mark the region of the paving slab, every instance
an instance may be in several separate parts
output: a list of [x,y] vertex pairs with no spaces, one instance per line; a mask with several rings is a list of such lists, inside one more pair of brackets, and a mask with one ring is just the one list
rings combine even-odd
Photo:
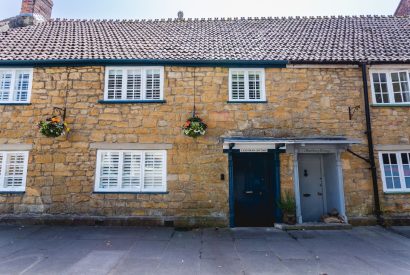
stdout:
[[408,238],[410,238],[410,226],[395,226],[391,227],[392,230]]
[[[25,227],[0,225],[0,274],[170,274],[221,274],[225,275],[236,274],[384,274],[410,274],[410,240],[405,234],[379,227],[360,227],[349,230],[325,231],[327,230],[285,232],[272,228],[238,228],[234,229],[218,228],[195,229],[188,231],[180,231],[173,228],[154,227],[46,226],[31,226]],[[406,231],[407,227],[398,229]]]
[[123,251],[92,251],[82,259],[69,268],[67,271],[63,271],[62,274],[72,275],[104,274],[113,269],[117,264],[120,259],[121,259],[125,252]]

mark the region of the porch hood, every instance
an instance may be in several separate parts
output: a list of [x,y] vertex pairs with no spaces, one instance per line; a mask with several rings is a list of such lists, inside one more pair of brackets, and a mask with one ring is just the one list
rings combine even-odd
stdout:
[[337,136],[330,137],[294,137],[284,138],[262,137],[223,137],[223,148],[225,152],[225,150],[234,149],[243,151],[256,152],[265,150],[280,149],[285,149],[288,151],[293,151],[294,148],[299,147],[309,147],[313,148],[318,147],[331,147],[333,148],[338,147],[341,149],[347,149],[348,146],[354,144],[359,144],[362,142],[360,140]]

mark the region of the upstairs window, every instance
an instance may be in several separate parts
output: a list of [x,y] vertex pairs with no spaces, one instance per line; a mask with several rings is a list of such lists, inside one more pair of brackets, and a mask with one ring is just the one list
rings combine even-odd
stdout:
[[254,101],[266,101],[265,92],[265,78],[263,69],[230,69],[229,74],[229,101],[239,102]]
[[163,100],[163,67],[107,67],[106,70],[105,89],[104,100],[111,101],[142,101]]
[[33,69],[0,69],[0,103],[29,103],[30,101],[32,81]]
[[161,150],[153,151],[146,151],[132,150],[126,151],[122,150],[118,151],[99,150],[97,154],[97,167],[95,189],[98,192],[166,192],[166,151]]
[[21,192],[25,191],[26,180],[28,157],[28,152],[19,152],[9,151],[1,152],[0,150],[0,192]]
[[375,71],[371,72],[372,87],[373,99],[373,103],[378,104],[410,104],[410,76],[409,71],[403,70],[394,71],[390,70],[391,71]]
[[379,155],[379,160],[381,164],[382,168],[382,175],[384,190],[386,192],[410,192],[410,152],[381,152]]

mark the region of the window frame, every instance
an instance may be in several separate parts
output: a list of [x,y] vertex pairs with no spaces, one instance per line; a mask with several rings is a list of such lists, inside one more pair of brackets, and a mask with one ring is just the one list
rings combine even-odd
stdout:
[[[137,194],[144,193],[162,193],[167,192],[167,150],[97,150],[96,166],[95,179],[94,192],[103,193],[133,193]],[[123,171],[123,155],[128,152],[137,152],[141,154],[141,165],[140,180],[141,178],[140,187],[139,192],[134,189],[122,189],[120,184],[122,183]],[[145,158],[145,153],[161,153],[163,158],[162,171],[162,188],[144,188]],[[118,171],[122,171],[117,175],[118,183],[116,188],[101,188],[100,185],[101,159],[103,153],[111,153],[120,153],[119,156]]]
[[[11,72],[12,75],[11,80],[11,86],[9,94],[9,100],[5,101],[0,99],[0,104],[26,104],[31,102],[31,98],[33,81],[33,68],[25,68],[21,67],[23,68],[0,68],[0,75],[4,72]],[[29,75],[29,79],[27,93],[27,100],[23,101],[20,101],[14,100],[14,98],[16,90],[16,76],[18,71],[28,71]]]
[[[2,161],[0,163],[1,168],[0,175],[0,193],[25,192],[26,184],[27,180],[28,164],[29,152],[27,151],[0,151],[0,155],[4,156],[3,157]],[[18,187],[6,187],[4,186],[5,182],[6,171],[7,159],[8,154],[23,154],[24,158],[22,181],[22,185]]]
[[[148,102],[152,102],[156,101],[160,102],[164,100],[164,66],[105,66],[104,93],[104,101],[111,102],[144,102],[144,101]],[[126,99],[127,91],[127,80],[126,78],[128,70],[141,70],[141,99]],[[160,70],[160,99],[146,99],[146,70],[157,70]],[[122,70],[122,80],[121,99],[108,99],[108,93],[109,71],[111,70]]]
[[[373,106],[374,105],[410,105],[410,101],[404,102],[396,102],[394,95],[393,83],[391,75],[392,73],[396,73],[400,74],[402,72],[406,72],[407,76],[407,81],[409,89],[409,93],[410,91],[410,69],[402,68],[397,68],[393,69],[370,69],[369,71],[371,83],[372,99]],[[374,85],[374,82],[373,73],[375,73],[379,74],[384,73],[386,74],[387,86],[387,90],[389,98],[389,103],[377,102],[376,97]]]
[[[265,79],[265,69],[263,68],[230,68],[229,71],[229,102],[262,102],[266,102]],[[260,72],[261,80],[261,88],[260,95],[261,93],[260,99],[249,99],[249,71]],[[243,99],[233,99],[232,82],[232,74],[236,72],[244,72],[244,86],[245,98]]]
[[[383,184],[383,189],[384,193],[410,193],[410,188],[406,188],[403,165],[401,154],[410,154],[410,151],[381,151],[377,154],[379,154],[379,162],[381,173],[382,180]],[[397,159],[398,168],[399,170],[400,184],[401,188],[399,190],[398,188],[388,189],[387,186],[386,178],[384,169],[383,154],[395,154]]]

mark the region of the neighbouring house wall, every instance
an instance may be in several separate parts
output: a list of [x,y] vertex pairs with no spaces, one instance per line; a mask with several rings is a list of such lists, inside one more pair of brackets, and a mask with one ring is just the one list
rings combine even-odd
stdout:
[[[374,145],[401,145],[405,147],[409,147],[410,129],[410,107],[375,107],[371,107],[371,113],[373,132]],[[387,216],[409,216],[410,212],[410,193],[405,194],[401,193],[393,194],[383,193],[383,187],[378,153],[380,152],[376,147],[375,152],[376,164],[378,175],[379,190],[382,212]]]
[[[126,216],[148,216],[178,218],[194,223],[200,220],[227,225],[228,215],[228,156],[222,152],[221,136],[237,135],[286,137],[297,136],[345,136],[360,140],[362,144],[353,146],[353,150],[362,156],[367,156],[364,115],[364,108],[360,108],[353,119],[349,121],[348,106],[363,105],[361,71],[357,68],[266,69],[266,91],[268,104],[228,103],[228,68],[196,68],[196,102],[197,112],[210,127],[206,135],[195,140],[182,135],[181,127],[192,111],[194,83],[193,68],[185,67],[165,67],[164,104],[99,104],[98,100],[103,99],[104,67],[79,67],[68,69],[64,67],[52,68],[35,68],[31,106],[0,106],[0,143],[32,143],[34,147],[30,154],[26,193],[22,195],[0,195],[0,213],[33,213]],[[168,150],[168,194],[157,195],[137,194],[93,194],[96,159],[96,150],[89,147],[94,142],[121,143],[161,143],[172,144],[172,149]],[[347,216],[367,216],[373,214],[373,197],[370,172],[367,163],[346,152],[342,156]],[[73,132],[67,137],[54,139],[41,136],[35,126],[38,121],[51,114],[53,107],[64,107],[67,75],[70,90],[67,97],[67,121]],[[293,155],[281,154],[281,178],[282,190],[293,190]],[[221,181],[220,174],[226,174],[225,180]],[[385,126],[375,123],[375,128]]]

